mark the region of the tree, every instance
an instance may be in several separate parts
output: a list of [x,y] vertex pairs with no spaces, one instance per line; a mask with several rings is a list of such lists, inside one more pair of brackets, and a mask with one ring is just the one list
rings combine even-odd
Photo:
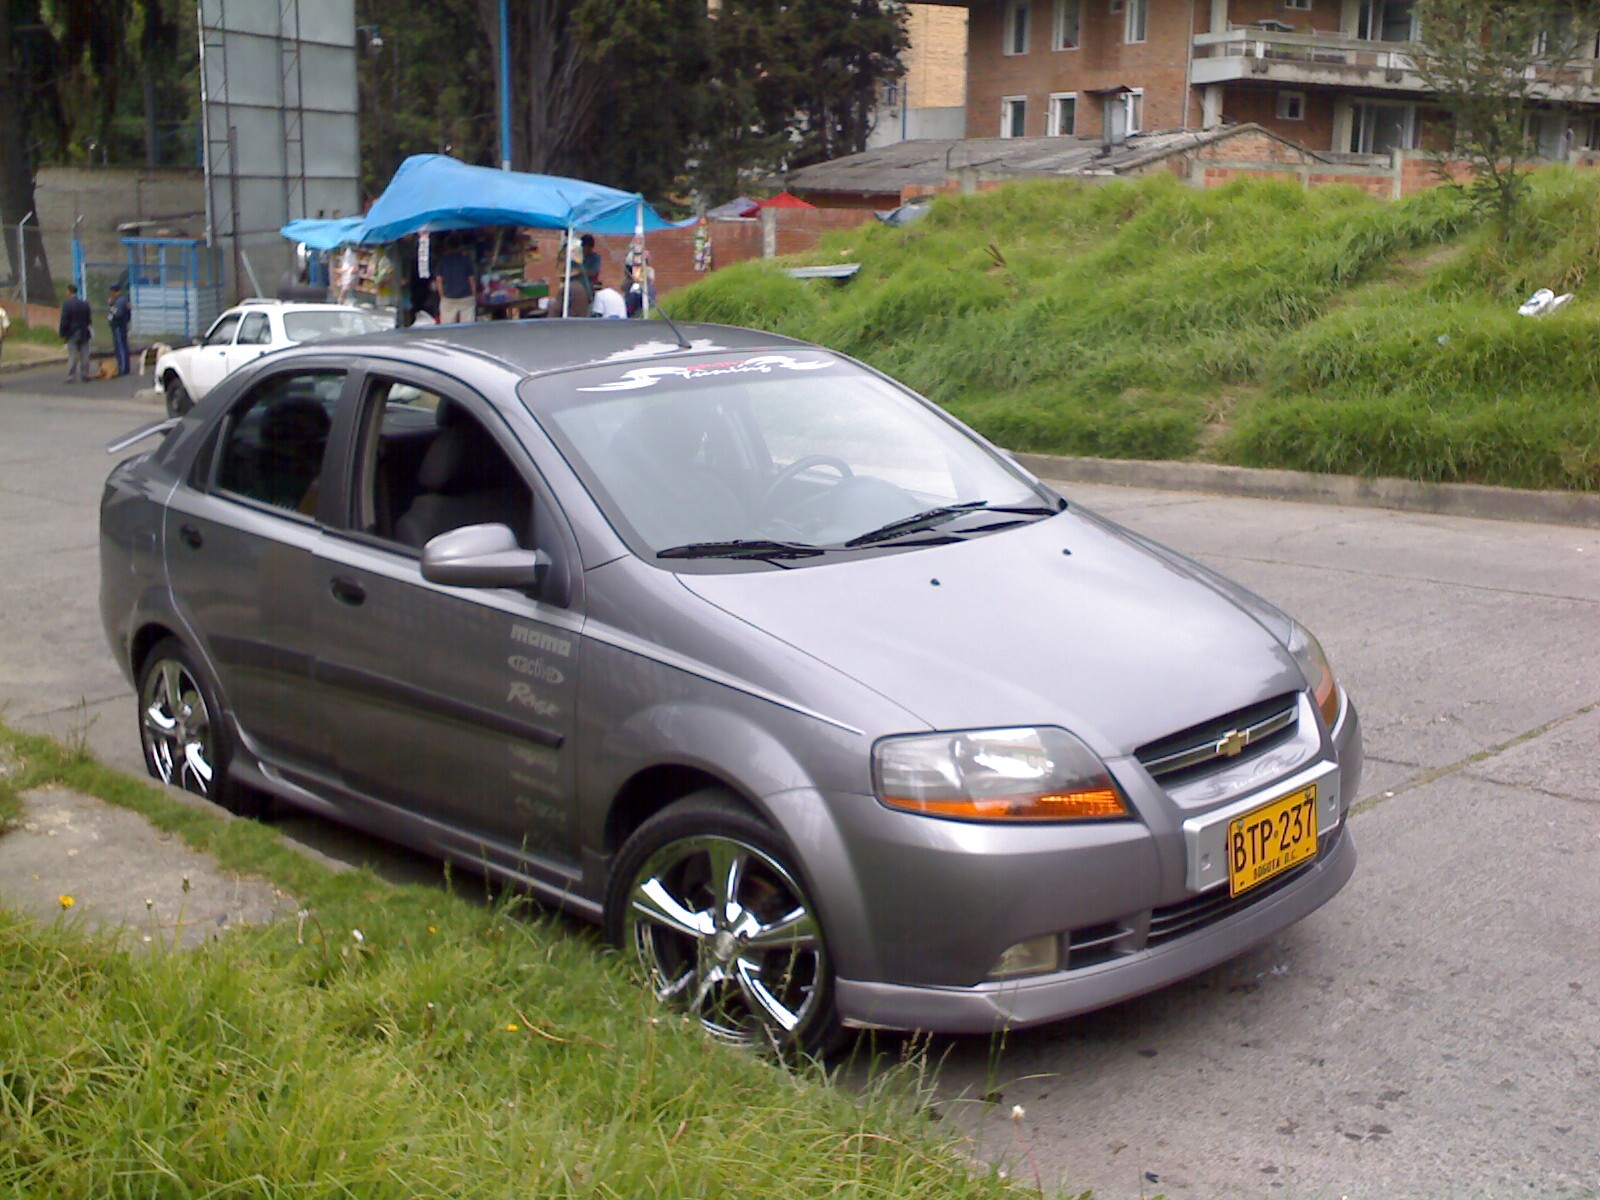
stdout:
[[1552,0],[1418,0],[1421,45],[1413,58],[1417,72],[1453,118],[1454,143],[1438,155],[1468,162],[1474,175],[1470,191],[1476,203],[1492,216],[1504,237],[1510,237],[1527,185],[1525,172],[1538,151],[1529,124],[1545,113],[1563,114],[1579,88],[1588,85],[1580,65],[1590,65],[1600,23],[1600,4]]
[[0,217],[12,278],[19,278],[25,270],[30,282],[30,294],[49,304],[55,296],[42,237],[18,238],[18,224],[35,211],[35,157],[31,143],[36,129],[35,114],[49,116],[56,112],[42,80],[47,78],[54,44],[43,24],[37,0],[0,0]]

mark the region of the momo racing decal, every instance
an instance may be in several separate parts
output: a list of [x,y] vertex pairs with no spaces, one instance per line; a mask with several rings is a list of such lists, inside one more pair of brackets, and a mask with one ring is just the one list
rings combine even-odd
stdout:
[[745,373],[768,374],[776,370],[810,371],[834,365],[831,359],[798,359],[788,355],[771,354],[756,356],[740,360],[725,360],[684,365],[640,367],[625,372],[620,379],[604,384],[575,389],[584,392],[610,392],[641,389],[652,386],[663,379],[682,379],[692,381],[710,377]]

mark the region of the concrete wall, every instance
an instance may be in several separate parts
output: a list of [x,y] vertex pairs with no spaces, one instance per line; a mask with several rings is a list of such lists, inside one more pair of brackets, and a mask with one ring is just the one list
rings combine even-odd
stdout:
[[[79,232],[91,261],[118,262],[125,258],[117,228],[119,224],[155,217],[175,217],[204,211],[204,182],[199,170],[165,169],[46,167],[39,169],[36,181],[37,218],[43,230],[53,278],[65,281],[71,273],[70,239],[75,218],[83,216]],[[171,227],[177,236],[204,237],[204,215],[175,220]]]
[[[854,228],[875,219],[870,209],[829,209],[775,209],[761,219],[709,221],[713,270],[762,256],[767,239],[764,222],[770,219],[772,251],[780,256],[812,249],[824,234],[836,229]],[[645,237],[655,271],[658,296],[705,277],[693,267],[695,231],[693,227],[658,231]],[[631,242],[631,236],[597,236],[597,246],[602,258],[601,278],[613,285],[621,282],[623,261]],[[554,285],[557,280],[559,233],[551,232],[538,234],[539,262]]]
[[964,106],[941,108],[915,108],[904,111],[903,120],[899,110],[880,110],[872,134],[868,136],[867,149],[876,149],[903,141],[925,139],[959,139],[965,135],[966,111]]

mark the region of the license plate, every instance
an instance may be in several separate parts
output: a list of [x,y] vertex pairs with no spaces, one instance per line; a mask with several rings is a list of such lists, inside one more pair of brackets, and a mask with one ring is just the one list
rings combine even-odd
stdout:
[[1231,896],[1238,896],[1316,855],[1318,840],[1316,786],[1312,785],[1231,820],[1228,827],[1229,883]]

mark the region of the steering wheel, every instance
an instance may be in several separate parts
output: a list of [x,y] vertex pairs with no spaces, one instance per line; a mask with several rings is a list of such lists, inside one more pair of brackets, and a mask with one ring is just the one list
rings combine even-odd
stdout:
[[781,470],[768,487],[761,500],[760,507],[762,511],[767,510],[778,492],[788,483],[810,468],[821,466],[831,467],[840,473],[842,479],[847,480],[853,477],[853,471],[849,464],[835,456],[824,454],[813,454],[803,456]]

